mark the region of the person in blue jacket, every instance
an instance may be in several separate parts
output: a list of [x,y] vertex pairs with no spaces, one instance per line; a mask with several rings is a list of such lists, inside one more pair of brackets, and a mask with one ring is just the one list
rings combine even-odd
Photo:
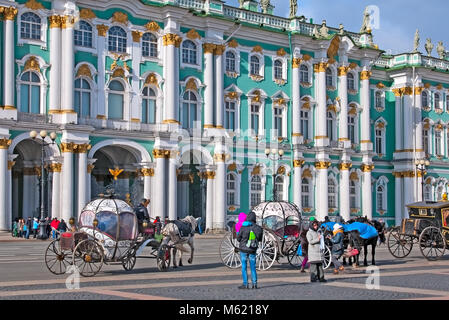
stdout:
[[339,224],[335,224],[333,227],[333,236],[328,236],[330,240],[332,243],[331,260],[334,266],[334,274],[338,274],[340,272],[344,271],[344,268],[341,262],[337,261],[341,258],[344,252],[343,238],[344,240],[343,228],[344,227]]

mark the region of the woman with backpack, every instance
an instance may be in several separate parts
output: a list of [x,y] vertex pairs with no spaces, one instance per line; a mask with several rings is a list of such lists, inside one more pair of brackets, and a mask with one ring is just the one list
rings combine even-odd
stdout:
[[239,248],[241,260],[242,272],[243,284],[237,288],[242,289],[249,289],[247,273],[247,262],[249,258],[250,265],[252,285],[252,289],[257,289],[256,257],[256,252],[259,244],[262,240],[263,232],[262,228],[256,224],[256,215],[254,212],[250,212],[247,216],[245,221],[242,225],[238,233],[237,240],[239,243]]

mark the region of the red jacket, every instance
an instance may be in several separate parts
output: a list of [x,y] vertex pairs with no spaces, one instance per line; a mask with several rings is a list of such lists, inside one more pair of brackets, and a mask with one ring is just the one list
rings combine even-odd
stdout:
[[52,220],[52,222],[50,224],[51,227],[55,229],[57,229],[59,225],[60,221],[58,220]]

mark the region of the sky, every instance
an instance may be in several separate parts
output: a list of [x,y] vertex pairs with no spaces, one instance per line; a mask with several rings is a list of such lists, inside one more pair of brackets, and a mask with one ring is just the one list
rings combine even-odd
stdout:
[[[328,26],[337,28],[341,22],[347,31],[359,32],[363,21],[363,13],[366,6],[376,6],[379,12],[378,27],[373,29],[374,43],[379,45],[380,49],[392,54],[397,54],[412,51],[416,29],[420,31],[420,44],[419,51],[425,53],[424,45],[427,38],[431,38],[434,48],[431,56],[437,57],[436,49],[438,41],[442,41],[445,47],[449,52],[449,21],[447,13],[449,9],[449,0],[430,0],[424,1],[408,0],[298,0],[298,7],[297,16],[305,15],[308,22],[311,17],[314,23],[321,24],[322,20],[326,20]],[[278,16],[289,17],[289,0],[271,0],[271,4],[275,6],[274,14]],[[238,7],[238,0],[225,0],[226,4]]]

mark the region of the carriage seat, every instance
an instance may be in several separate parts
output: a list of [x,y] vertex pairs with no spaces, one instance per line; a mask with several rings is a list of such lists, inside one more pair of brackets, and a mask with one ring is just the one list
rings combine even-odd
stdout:
[[299,226],[295,225],[288,225],[288,226],[281,228],[275,231],[276,234],[280,236],[284,236],[284,238],[292,238],[290,237],[298,238],[299,236],[300,229]]

